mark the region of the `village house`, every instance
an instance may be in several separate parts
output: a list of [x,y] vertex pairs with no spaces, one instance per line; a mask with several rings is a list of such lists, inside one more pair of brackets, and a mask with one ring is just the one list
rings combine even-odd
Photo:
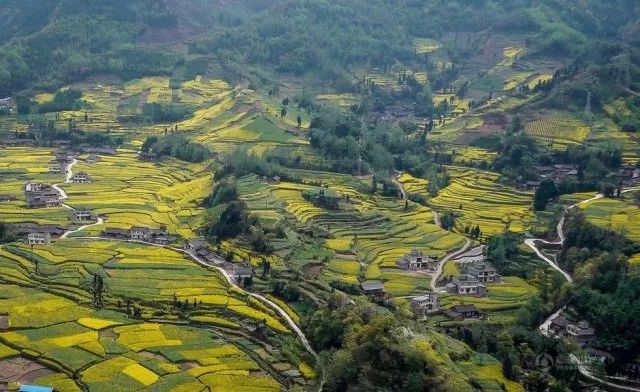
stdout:
[[94,164],[100,161],[101,160],[100,156],[93,154],[89,154],[87,158],[86,159],[86,163],[90,164]]
[[8,97],[0,99],[0,110],[10,110],[12,106],[13,102],[13,101],[11,97]]
[[67,230],[64,227],[56,225],[38,225],[34,223],[22,223],[18,224],[12,225],[12,231],[19,237],[24,239],[24,241],[28,243],[28,238],[29,234],[38,234],[47,233],[50,239],[58,238]]
[[50,186],[38,183],[29,183],[24,187],[26,200],[28,208],[46,208],[57,207],[61,205],[60,196],[57,190]]
[[240,264],[233,264],[231,268],[231,277],[238,282],[242,282],[244,280],[253,278],[254,274],[254,269],[249,262],[246,261]]
[[385,295],[386,295],[386,291],[382,282],[377,280],[373,280],[367,281],[361,283],[360,287],[362,292],[366,295],[373,298],[378,299],[384,299]]
[[499,283],[501,280],[501,276],[497,272],[495,268],[490,265],[486,263],[472,263],[465,268],[465,273],[472,276],[482,283]]
[[615,359],[611,354],[605,351],[592,348],[589,348],[591,347],[585,349],[585,357],[591,361],[597,361],[602,363],[609,362],[613,362]]
[[276,175],[277,176],[271,177],[272,178],[268,179],[268,183],[271,184],[279,184],[281,181],[281,177]]
[[163,229],[152,229],[144,227],[132,227],[130,230],[130,239],[135,240],[142,241],[162,245],[166,245],[173,241],[173,238],[167,235],[166,231]]
[[11,137],[0,140],[0,144],[4,147],[9,146],[15,147],[16,146],[33,146],[36,142],[32,139],[28,139],[14,138]]
[[533,168],[538,174],[538,181],[530,181],[526,183],[526,187],[533,187],[537,188],[540,182],[547,179],[553,180],[555,182],[561,182],[565,180],[570,177],[574,177],[578,175],[578,166],[574,164],[556,164],[552,166],[533,166]]
[[9,195],[0,195],[0,202],[7,202],[16,200],[16,197]]
[[207,242],[201,239],[191,239],[185,242],[185,249],[189,252],[193,254],[200,259],[204,261],[216,265],[221,266],[226,263],[221,257],[214,253],[210,250]]
[[412,251],[396,261],[396,263],[401,269],[420,270],[435,269],[438,263],[438,259],[432,256],[424,255],[423,252],[417,249],[413,249]]
[[27,244],[32,245],[47,245],[51,243],[51,236],[49,232],[35,232],[33,233],[29,233],[27,236]]
[[595,330],[590,326],[588,322],[584,321],[581,321],[575,324],[569,324],[566,329],[568,337],[575,341],[583,347],[588,345],[596,340]]
[[577,165],[573,164],[554,164],[555,182],[561,182],[565,180],[569,177],[574,177],[578,175],[578,169]]
[[194,253],[200,250],[205,248],[208,249],[208,244],[205,240],[201,239],[190,239],[185,242],[185,250],[186,250],[190,252],[194,252]]
[[72,213],[72,220],[81,221],[92,221],[96,220],[96,216],[89,210],[87,209],[84,209],[80,210],[74,210]]
[[71,178],[71,182],[74,183],[91,183],[92,181],[90,177],[84,172],[79,172],[74,174]]
[[465,274],[463,274],[458,277],[453,279],[450,283],[446,285],[446,291],[459,295],[482,296],[487,296],[487,291],[486,286],[482,283],[475,277]]
[[130,231],[125,229],[111,228],[106,228],[101,234],[102,237],[114,239],[127,239],[131,237],[131,235]]
[[118,152],[114,149],[109,147],[83,147],[82,150],[85,153],[91,154],[112,155],[116,155],[117,153]]
[[440,310],[437,293],[430,292],[424,295],[418,296],[411,299],[411,303],[410,305],[413,313],[416,317],[420,317],[437,312]]
[[73,158],[68,152],[64,151],[58,151],[57,153],[56,151],[56,156],[55,161],[63,165],[71,164],[73,162]]
[[471,304],[459,304],[461,305],[456,305],[444,311],[445,316],[446,316],[453,320],[474,319],[480,319],[485,317],[485,313],[478,309],[475,305]]
[[640,168],[633,165],[627,164],[623,164],[614,175],[618,182],[624,186],[629,187],[635,186],[640,184]]
[[586,321],[572,322],[561,316],[557,316],[552,320],[549,326],[549,332],[553,335],[562,338],[568,338],[573,340],[583,347],[586,346],[596,340],[595,330]]
[[62,174],[63,170],[62,165],[55,163],[54,163],[50,165],[48,169],[48,174],[53,175],[58,175]]

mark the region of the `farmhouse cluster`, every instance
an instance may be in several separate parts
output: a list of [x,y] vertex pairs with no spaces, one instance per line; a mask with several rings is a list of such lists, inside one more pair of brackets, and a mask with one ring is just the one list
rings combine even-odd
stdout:
[[167,245],[172,242],[173,242],[174,238],[168,235],[165,228],[156,229],[134,226],[129,229],[109,228],[102,231],[101,236],[105,238],[117,240],[132,240],[161,245]]

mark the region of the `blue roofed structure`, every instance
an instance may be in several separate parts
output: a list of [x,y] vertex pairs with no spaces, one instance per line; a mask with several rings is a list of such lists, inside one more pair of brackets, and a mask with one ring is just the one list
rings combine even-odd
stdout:
[[22,385],[19,390],[19,392],[54,392],[54,389],[51,387],[40,386],[32,385]]

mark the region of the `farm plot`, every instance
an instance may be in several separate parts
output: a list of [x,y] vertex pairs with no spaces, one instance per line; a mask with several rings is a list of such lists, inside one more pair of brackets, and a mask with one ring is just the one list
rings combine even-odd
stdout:
[[502,277],[502,283],[487,284],[488,292],[488,297],[461,296],[448,293],[440,296],[440,305],[445,308],[458,304],[474,304],[480,309],[488,313],[490,321],[511,322],[515,320],[515,312],[523,306],[530,299],[538,294],[538,289],[521,278],[513,277]]
[[195,236],[194,232],[202,222],[204,211],[199,202],[211,191],[212,179],[206,163],[200,164],[188,164],[174,160],[168,160],[158,164],[140,161],[134,151],[122,150],[115,156],[104,156],[98,163],[92,164],[79,163],[74,169],[80,171],[85,171],[93,179],[91,184],[66,184],[62,186],[69,196],[68,204],[76,208],[89,208],[96,214],[106,217],[105,225],[92,227],[89,231],[77,234],[83,235],[102,231],[104,227],[128,229],[132,226],[141,226],[153,228],[165,227],[169,233],[189,238]]
[[407,210],[404,201],[363,194],[356,189],[357,183],[351,176],[335,175],[326,179],[328,189],[344,197],[349,196],[348,207],[338,210],[328,210],[314,205],[302,197],[302,192],[315,187],[296,183],[282,183],[275,185],[260,184],[255,177],[245,177],[238,180],[238,188],[242,198],[256,215],[278,219],[288,215],[303,223],[309,223],[327,230],[332,236],[325,243],[327,251],[340,256],[327,264],[322,276],[328,280],[338,280],[348,283],[355,283],[360,275],[360,263],[365,264],[362,273],[366,279],[384,279],[391,293],[402,295],[429,287],[427,277],[403,273],[397,269],[395,261],[415,247],[435,256],[442,256],[461,245],[464,241],[462,236],[442,230],[434,223],[432,212],[426,207],[410,202]]
[[50,161],[55,158],[52,149],[44,148],[11,147],[0,149],[0,195],[11,197],[15,200],[0,202],[0,220],[10,223],[27,222],[42,224],[67,224],[70,212],[63,207],[42,209],[28,209],[24,195],[24,186],[30,182],[39,182],[50,184],[64,181],[63,175],[47,175]]
[[451,184],[440,191],[437,197],[430,199],[430,204],[439,211],[449,210],[459,215],[455,229],[463,230],[468,226],[478,225],[484,235],[491,235],[501,233],[507,230],[515,232],[523,232],[527,230],[535,216],[531,210],[532,195],[497,183],[498,175],[495,173],[460,167],[448,166],[447,171],[451,178]]
[[[210,332],[185,326],[151,323],[128,319],[121,314],[105,310],[97,311],[77,305],[66,299],[31,289],[8,285],[0,302],[0,309],[8,313],[11,321],[16,314],[20,329],[0,333],[0,341],[13,349],[11,361],[24,361],[21,356],[25,354],[34,359],[30,368],[43,369],[31,381],[53,386],[62,391],[75,391],[80,389],[73,381],[56,371],[75,372],[89,391],[126,390],[137,390],[149,387],[158,390],[184,390],[197,391],[219,387],[230,377],[245,388],[263,391],[280,390],[280,385],[265,372],[249,357],[233,344],[225,343]],[[44,314],[41,318],[21,317],[32,302],[34,297],[48,304],[37,309]],[[28,322],[42,320],[38,325],[20,323],[20,319]],[[72,313],[62,312],[63,309],[78,309]]]
[[408,194],[412,194],[419,195],[426,199],[429,196],[427,188],[428,184],[428,181],[424,179],[414,177],[408,173],[403,173],[396,179],[402,185],[404,189]]
[[624,193],[620,199],[611,199],[605,198],[594,200],[588,203],[582,204],[579,206],[590,222],[600,227],[610,229],[625,236],[635,242],[640,242],[640,209],[637,203],[638,192]]
[[581,144],[586,140],[590,133],[589,126],[578,120],[562,119],[545,119],[532,121],[525,124],[525,132],[543,142],[551,148],[558,150],[565,150],[569,144]]
[[[99,241],[82,241],[74,239],[65,239],[48,246],[37,246],[32,249],[24,244],[11,249],[16,254],[30,260],[38,260],[38,272],[45,274],[51,289],[73,295],[80,301],[88,299],[91,276],[98,273],[103,276],[114,301],[119,298],[148,303],[158,303],[171,304],[175,301],[198,303],[205,315],[221,317],[223,313],[230,317],[240,320],[265,320],[268,326],[280,333],[289,333],[288,329],[280,322],[273,311],[245,295],[235,291],[220,275],[217,271],[203,268],[195,264],[180,253],[170,249],[130,243]],[[15,256],[6,263],[22,261],[20,257]]]

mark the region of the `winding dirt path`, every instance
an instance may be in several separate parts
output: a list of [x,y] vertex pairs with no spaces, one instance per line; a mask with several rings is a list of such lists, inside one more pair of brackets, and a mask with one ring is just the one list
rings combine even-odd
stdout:
[[[470,239],[465,237],[465,243],[458,249],[448,254],[438,262],[435,273],[432,276],[430,282],[430,287],[433,292],[442,291],[443,287],[437,288],[437,282],[440,278],[443,272],[444,265],[451,259],[467,251],[471,247],[472,243]],[[402,184],[396,179],[402,174],[398,171],[391,181],[397,186],[401,193],[404,200],[407,200],[407,193]],[[434,210],[430,209],[432,213],[434,222],[441,230],[447,231],[442,226],[438,213]]]

